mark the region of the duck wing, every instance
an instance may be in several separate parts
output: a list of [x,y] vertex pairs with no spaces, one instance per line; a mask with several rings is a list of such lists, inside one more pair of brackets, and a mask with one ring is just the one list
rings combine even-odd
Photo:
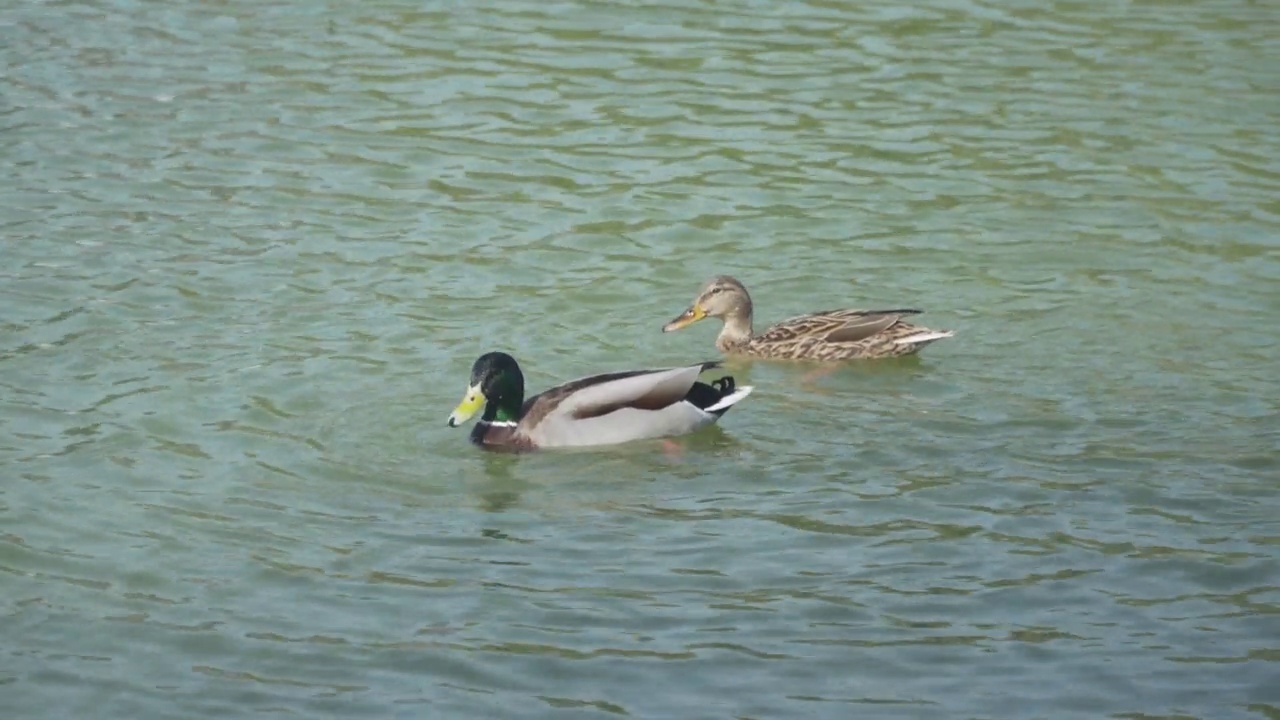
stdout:
[[905,315],[920,314],[920,310],[910,309],[876,310],[838,309],[816,312],[783,320],[752,340],[764,344],[774,344],[803,341],[807,339],[835,343],[857,342],[875,336],[893,326]]
[[520,423],[519,431],[539,447],[596,445],[681,434],[714,421],[718,416],[687,400],[700,374],[721,364],[714,361],[679,368],[633,371],[597,375],[572,381],[545,391],[527,402]]

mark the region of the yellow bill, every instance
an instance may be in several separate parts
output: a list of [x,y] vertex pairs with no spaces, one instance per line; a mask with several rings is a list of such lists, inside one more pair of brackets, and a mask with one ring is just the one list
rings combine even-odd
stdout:
[[463,399],[455,408],[449,417],[448,422],[449,427],[455,427],[468,420],[483,407],[487,399],[477,385],[468,387]]
[[663,332],[669,332],[681,329],[707,317],[706,313],[699,303],[695,303],[663,327]]

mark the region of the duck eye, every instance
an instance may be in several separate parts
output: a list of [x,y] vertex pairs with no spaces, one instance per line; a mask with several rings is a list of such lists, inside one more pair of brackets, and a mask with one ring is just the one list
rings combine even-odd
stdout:
[[723,288],[720,287],[716,287],[711,289],[711,294],[718,294],[722,292]]

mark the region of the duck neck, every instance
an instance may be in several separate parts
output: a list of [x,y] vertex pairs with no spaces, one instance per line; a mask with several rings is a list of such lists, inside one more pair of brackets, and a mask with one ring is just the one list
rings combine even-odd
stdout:
[[513,423],[518,422],[520,414],[520,403],[511,404],[507,403],[500,404],[494,401],[490,401],[486,405],[480,421],[491,424],[496,423]]
[[753,337],[752,318],[752,312],[748,309],[744,311],[739,311],[725,316],[723,327],[716,341],[716,346],[719,351],[727,353],[748,342]]
[[486,403],[481,419],[484,423],[515,423],[519,421],[523,402],[523,377],[516,373],[509,373],[500,380]]

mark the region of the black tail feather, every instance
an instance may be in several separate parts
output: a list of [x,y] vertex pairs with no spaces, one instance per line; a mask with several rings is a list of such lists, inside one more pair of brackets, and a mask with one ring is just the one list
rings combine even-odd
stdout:
[[[701,409],[705,410],[719,402],[725,397],[736,391],[736,382],[732,376],[725,376],[709,383],[695,382],[684,399]],[[725,408],[715,411],[716,416],[722,415],[730,408]]]

